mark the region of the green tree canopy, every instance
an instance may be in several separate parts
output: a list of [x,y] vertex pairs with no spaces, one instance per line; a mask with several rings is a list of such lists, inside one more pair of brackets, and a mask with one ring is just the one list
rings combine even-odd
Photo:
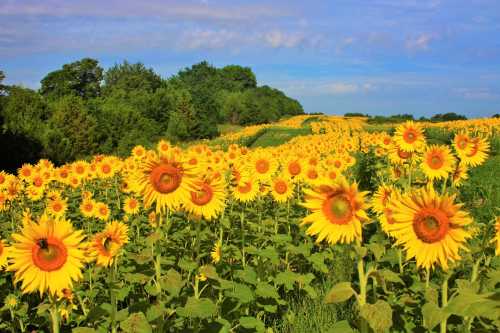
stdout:
[[41,84],[40,93],[46,97],[54,99],[69,95],[75,95],[86,99],[99,96],[101,82],[103,78],[103,70],[99,65],[97,60],[89,58],[84,59],[68,64],[63,65],[62,69],[51,72],[41,80]]
[[135,91],[143,90],[149,92],[153,92],[162,85],[162,78],[150,68],[146,68],[142,63],[129,64],[126,60],[121,64],[116,64],[105,72],[104,77],[103,93],[108,94],[118,89],[129,93]]

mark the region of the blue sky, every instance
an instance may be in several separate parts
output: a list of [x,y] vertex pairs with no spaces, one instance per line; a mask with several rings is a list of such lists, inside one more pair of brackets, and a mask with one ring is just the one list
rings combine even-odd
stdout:
[[448,112],[456,112],[472,117],[489,116],[500,111],[500,0],[411,0],[249,1],[231,0],[173,1],[97,0],[77,1],[47,0],[41,1],[1,0],[0,5],[0,67],[7,75],[7,83],[37,88],[44,75],[66,63],[85,57],[94,57],[106,68],[120,61],[142,62],[167,78],[180,69],[205,59],[217,66],[236,64],[252,67],[260,84],[267,84],[281,89],[301,102],[307,112],[322,112],[333,114],[356,112],[375,114],[411,113],[417,116]]

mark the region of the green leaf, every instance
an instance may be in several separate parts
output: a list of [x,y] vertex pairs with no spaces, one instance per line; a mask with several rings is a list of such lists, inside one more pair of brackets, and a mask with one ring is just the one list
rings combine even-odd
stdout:
[[324,262],[328,255],[324,253],[315,253],[308,257],[308,261],[312,264],[314,269],[316,270],[324,273],[328,273],[329,270],[327,266]]
[[241,317],[239,321],[240,321],[240,325],[244,328],[249,329],[254,329],[259,332],[261,332],[265,331],[265,327],[264,323],[260,320],[254,317]]
[[380,260],[380,259],[385,253],[385,248],[382,244],[378,243],[371,243],[367,245],[368,249],[374,254],[376,261]]
[[179,260],[178,265],[181,269],[185,271],[190,272],[194,271],[197,267],[197,263],[190,258],[186,257],[184,257]]
[[199,318],[204,319],[213,316],[216,312],[217,308],[215,304],[211,300],[207,298],[196,299],[195,297],[189,297],[186,304],[183,308],[178,308],[177,311],[178,314],[183,317],[194,318]]
[[282,272],[278,273],[274,279],[274,282],[278,285],[284,285],[287,290],[293,290],[295,282],[296,282],[297,278],[297,273],[289,271],[284,271],[286,272]]
[[355,293],[355,292],[352,288],[350,282],[340,282],[333,286],[330,290],[325,297],[324,302],[327,304],[344,302],[350,299]]
[[261,297],[268,298],[272,298],[277,300],[280,299],[279,295],[275,287],[264,282],[259,282],[257,285],[256,290],[256,294]]
[[437,326],[440,322],[446,318],[445,313],[444,315],[443,310],[434,303],[430,302],[425,304],[422,308],[422,312],[424,323],[424,327],[430,330]]
[[165,311],[165,307],[161,304],[153,304],[147,309],[146,313],[146,317],[149,322],[151,322],[161,317]]
[[77,327],[72,329],[72,333],[94,333],[96,332],[95,329],[88,327]]
[[138,313],[133,313],[124,321],[120,324],[120,328],[124,331],[130,333],[152,333],[152,328],[147,320],[145,315],[141,312],[136,312]]
[[219,279],[219,277],[216,270],[214,266],[210,265],[205,265],[201,267],[200,266],[199,273],[204,274],[207,278],[215,280]]
[[337,322],[330,327],[327,332],[328,333],[352,333],[356,332],[354,331],[346,320],[342,320],[342,321]]
[[384,279],[386,281],[394,283],[399,283],[404,285],[405,284],[403,280],[399,277],[399,274],[387,269],[382,269],[384,270],[380,270],[379,272]]
[[255,285],[257,285],[257,275],[255,271],[252,267],[247,266],[244,270],[238,270],[234,273],[235,277],[245,282]]
[[279,256],[275,248],[270,246],[269,246],[264,249],[260,250],[257,254],[265,258],[269,259],[271,263],[275,265],[279,264]]
[[162,289],[166,290],[170,295],[172,297],[177,297],[185,283],[182,278],[181,274],[177,272],[177,271],[173,269],[169,269],[165,275],[161,278],[160,283],[162,287]]
[[384,332],[388,330],[393,325],[392,318],[392,310],[390,305],[386,302],[382,300],[378,300],[375,304],[364,304],[360,309],[360,314],[369,324],[372,329],[376,332]]
[[239,300],[243,304],[252,302],[255,298],[253,292],[248,286],[244,284],[234,283],[234,288],[235,289],[226,291],[226,296],[234,298]]

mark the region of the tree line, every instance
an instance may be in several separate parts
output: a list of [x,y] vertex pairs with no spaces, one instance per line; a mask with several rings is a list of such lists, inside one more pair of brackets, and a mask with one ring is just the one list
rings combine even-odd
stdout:
[[410,120],[414,121],[431,122],[441,122],[461,120],[467,120],[467,117],[452,112],[441,114],[435,114],[429,118],[423,117],[423,116],[417,119],[411,114],[399,114],[387,116],[371,116],[367,114],[358,113],[354,113],[345,113],[344,116],[347,117],[363,117],[368,118],[366,122],[374,124],[391,123],[395,123],[404,122]]
[[245,125],[273,122],[286,115],[296,115],[305,113],[299,102],[287,96],[282,92],[268,86],[257,86],[256,76],[250,68],[234,65],[217,68],[204,61],[182,70],[166,80],[150,68],[146,68],[142,63],[119,63],[104,71],[96,59],[85,58],[78,61],[63,65],[61,69],[48,73],[41,81],[41,89],[35,90],[19,86],[1,85],[5,75],[0,70],[0,130],[2,162],[0,169],[18,167],[20,162],[35,160],[42,157],[48,158],[57,163],[62,163],[96,154],[112,154],[125,155],[137,144],[149,145],[164,137],[174,142],[215,137],[219,134],[217,124],[226,123]]

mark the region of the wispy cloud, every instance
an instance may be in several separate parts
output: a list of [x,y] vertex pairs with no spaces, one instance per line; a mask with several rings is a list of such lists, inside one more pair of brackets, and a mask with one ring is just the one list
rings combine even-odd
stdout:
[[432,34],[428,33],[424,33],[415,37],[409,38],[407,39],[406,44],[406,48],[411,51],[425,51],[430,49],[430,43],[437,38],[436,37],[436,36]]
[[489,88],[456,88],[458,89],[454,89],[454,92],[460,96],[465,99],[476,100],[493,100],[500,99],[500,90],[496,91],[493,90]]

